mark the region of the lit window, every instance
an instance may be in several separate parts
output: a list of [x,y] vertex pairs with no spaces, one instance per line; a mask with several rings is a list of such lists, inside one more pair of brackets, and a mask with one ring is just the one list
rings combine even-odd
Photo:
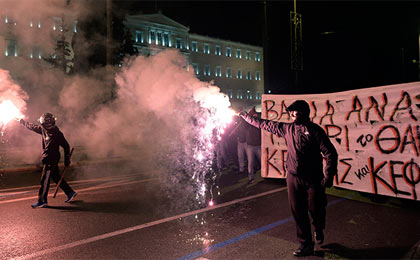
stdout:
[[176,38],[176,43],[175,47],[178,49],[182,49],[182,43],[181,38]]
[[192,65],[194,70],[194,73],[197,75],[199,75],[199,69],[198,64],[193,63]]
[[149,44],[155,44],[156,42],[156,35],[154,31],[150,31]]
[[227,89],[227,96],[232,99],[233,97],[233,93],[231,89]]
[[41,52],[39,47],[35,47],[33,48],[32,49],[30,54],[30,58],[33,59],[34,57],[39,59],[43,58],[41,56]]
[[143,43],[144,41],[143,32],[141,31],[136,31],[136,37],[135,39],[136,43]]
[[6,45],[5,56],[17,56],[17,54],[16,41],[14,40],[6,40]]
[[192,41],[192,51],[194,52],[198,52],[198,45],[196,41]]
[[219,45],[216,45],[215,48],[215,55],[221,55],[221,49]]
[[204,68],[203,74],[206,76],[210,76],[210,66],[209,65],[205,65]]
[[215,75],[217,77],[221,77],[221,73],[222,75],[221,70],[221,66],[216,66]]
[[205,43],[204,44],[204,49],[203,50],[205,54],[210,54],[210,49],[209,44]]
[[169,46],[170,48],[169,34],[168,33],[164,33],[164,37],[163,42],[164,42],[164,46]]
[[242,71],[243,70],[239,69],[238,68],[236,78],[238,79],[242,79]]
[[251,59],[251,55],[250,51],[246,51],[246,59],[249,60]]
[[243,95],[242,90],[237,90],[237,99],[242,99],[243,97]]
[[227,67],[226,70],[226,77],[228,78],[232,78],[231,68],[229,67]]
[[240,49],[236,49],[236,58],[240,58],[239,59],[241,58],[241,50]]
[[255,74],[255,80],[261,80],[261,76],[259,71],[256,71]]
[[7,23],[11,24],[16,25],[17,23],[11,19],[9,19],[11,18],[6,16],[5,19],[5,23]]
[[252,80],[252,75],[250,71],[247,71],[246,78],[248,80]]
[[53,17],[53,21],[52,28],[54,31],[58,30],[62,31],[62,19],[58,17]]
[[252,92],[249,90],[247,90],[246,93],[246,99],[251,100],[252,100]]
[[259,52],[256,52],[255,55],[255,61],[260,61],[260,56]]
[[226,55],[227,57],[231,57],[231,47],[226,47]]
[[261,100],[261,92],[257,91],[256,92],[256,98],[257,100]]

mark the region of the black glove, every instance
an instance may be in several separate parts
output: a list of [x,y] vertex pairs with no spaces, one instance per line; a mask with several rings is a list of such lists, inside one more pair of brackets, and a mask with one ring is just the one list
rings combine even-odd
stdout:
[[70,164],[71,163],[69,159],[65,159],[64,163],[65,167],[68,167]]
[[330,177],[325,176],[321,182],[321,186],[324,188],[328,188],[332,187],[333,183],[333,178],[328,178]]

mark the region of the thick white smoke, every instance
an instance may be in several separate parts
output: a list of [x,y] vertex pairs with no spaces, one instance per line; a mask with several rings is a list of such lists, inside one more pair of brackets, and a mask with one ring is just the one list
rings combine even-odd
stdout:
[[[177,51],[172,50],[161,52],[153,56],[147,57],[140,56],[127,61],[125,66],[115,75],[116,90],[112,101],[104,102],[108,98],[109,88],[100,85],[101,80],[75,77],[73,83],[64,87],[60,94],[60,106],[66,113],[65,117],[74,119],[69,121],[77,124],[65,124],[63,129],[71,135],[71,139],[74,144],[81,145],[99,157],[114,156],[124,153],[128,147],[137,146],[138,150],[151,154],[151,160],[143,161],[142,164],[149,164],[151,168],[160,168],[164,170],[169,181],[172,185],[176,183],[194,184],[184,188],[191,191],[190,195],[207,185],[204,175],[211,170],[214,149],[211,130],[221,128],[226,124],[221,115],[226,116],[227,111],[230,104],[228,98],[216,87],[207,82],[200,81],[195,77],[192,68],[188,68],[186,58]],[[205,198],[205,191],[201,196],[195,197],[202,202]]]
[[[139,56],[126,60],[122,68],[113,68],[107,67],[94,69],[83,75],[66,75],[61,69],[42,66],[34,60],[20,56],[9,59],[7,63],[0,64],[1,68],[9,70],[13,78],[22,85],[28,94],[27,97],[20,92],[12,92],[22,99],[19,105],[29,122],[35,122],[43,112],[52,112],[57,118],[57,125],[63,131],[71,146],[81,147],[76,153],[82,149],[88,158],[106,158],[131,155],[144,167],[161,170],[164,183],[175,185],[173,191],[182,189],[184,195],[203,202],[209,187],[207,178],[213,162],[214,136],[227,122],[225,117],[229,114],[229,100],[218,88],[207,82],[201,82],[195,77],[193,69],[188,66],[186,58],[176,50],[170,50],[148,57]],[[95,5],[95,1],[71,1],[69,6],[65,0],[43,1],[19,0],[17,1],[0,1],[0,9],[7,10],[11,21],[15,17],[32,17],[32,12],[37,14],[33,21],[39,19],[43,21],[60,13],[64,14],[65,22],[70,22],[76,17],[94,14],[91,7]],[[39,136],[17,126],[9,129],[16,138],[14,144],[21,145],[28,162],[37,161],[40,147]],[[21,49],[29,49],[34,43],[28,28],[16,25],[14,30]],[[46,30],[39,30],[38,33],[44,41],[39,43],[41,49],[52,49],[57,39]],[[0,23],[0,33],[6,33],[10,26],[15,25]],[[13,88],[9,86],[0,92],[2,96]],[[147,160],[141,159],[141,153],[147,154]],[[84,46],[81,51],[88,51],[90,46]],[[29,109],[24,110],[25,103]],[[79,38],[84,34],[79,32]]]

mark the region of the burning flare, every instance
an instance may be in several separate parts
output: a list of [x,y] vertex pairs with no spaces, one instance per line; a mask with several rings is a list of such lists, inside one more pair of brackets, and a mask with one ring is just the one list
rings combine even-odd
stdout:
[[201,88],[194,91],[194,98],[199,104],[203,112],[197,119],[199,127],[196,138],[198,138],[194,149],[194,158],[197,162],[194,164],[198,166],[194,171],[192,178],[196,183],[196,198],[200,204],[209,198],[208,206],[214,206],[213,193],[213,189],[216,182],[217,173],[213,172],[210,175],[208,174],[211,170],[213,166],[213,159],[215,159],[215,150],[218,144],[221,140],[227,126],[232,122],[235,111],[230,107],[231,105],[228,96],[220,92],[218,87],[209,85],[211,86]]
[[3,100],[0,104],[0,121],[3,125],[4,126],[10,121],[14,119],[20,119],[24,117],[20,111],[11,100]]

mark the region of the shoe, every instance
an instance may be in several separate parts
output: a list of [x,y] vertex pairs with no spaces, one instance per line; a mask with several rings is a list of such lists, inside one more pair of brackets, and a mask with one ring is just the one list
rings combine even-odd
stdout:
[[297,250],[293,252],[293,255],[297,257],[300,257],[314,255],[314,248],[313,246],[305,245],[301,245]]
[[70,202],[76,197],[77,193],[73,191],[73,192],[68,195],[66,200],[65,201],[66,203]]
[[321,245],[324,241],[324,235],[322,230],[320,231],[315,231],[314,234],[315,239],[317,243],[317,244]]
[[248,184],[250,184],[254,183],[254,179],[252,179],[248,181]]
[[38,202],[36,203],[31,205],[32,208],[43,208],[48,206],[48,203],[46,202]]

